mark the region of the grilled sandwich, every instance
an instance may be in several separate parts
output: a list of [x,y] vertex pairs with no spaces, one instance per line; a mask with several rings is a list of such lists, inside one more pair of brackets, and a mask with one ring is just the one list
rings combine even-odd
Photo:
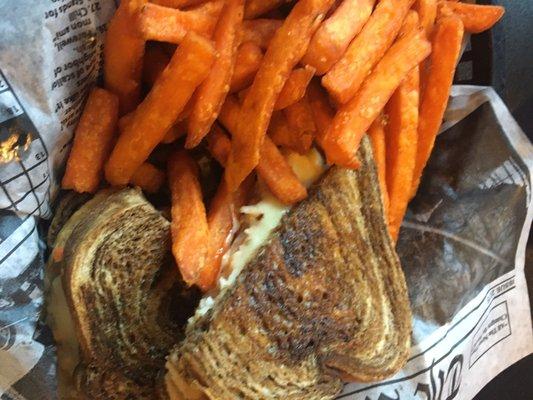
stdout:
[[[136,190],[128,189],[107,193],[97,201],[80,209],[65,226],[63,279],[80,346],[81,359],[77,374],[77,388],[91,399],[139,399],[160,397],[176,399],[332,399],[341,391],[343,382],[380,380],[396,372],[405,362],[410,346],[411,318],[405,280],[384,219],[382,203],[370,146],[365,138],[358,155],[362,165],[357,171],[333,167],[312,187],[308,198],[285,213],[280,222],[236,269],[225,275],[218,292],[205,299],[183,331],[185,316],[196,304],[174,272],[169,253],[169,224]],[[176,317],[168,308],[180,308],[183,315]],[[232,257],[244,254],[238,251]]]

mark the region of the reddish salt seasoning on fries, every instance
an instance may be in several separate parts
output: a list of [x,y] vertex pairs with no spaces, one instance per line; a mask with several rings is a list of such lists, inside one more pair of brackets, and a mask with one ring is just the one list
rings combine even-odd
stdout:
[[470,4],[450,1],[441,1],[439,4],[440,13],[447,16],[454,15],[460,18],[463,23],[465,31],[471,33],[481,33],[493,27],[503,16],[505,12],[505,10],[502,6]]
[[349,102],[341,107],[336,114],[332,123],[321,142],[329,162],[351,168],[359,166],[355,155],[364,134],[382,110],[396,89],[411,70],[429,55],[432,47],[421,31],[417,33],[403,37],[392,46],[365,81],[356,96]]
[[248,20],[243,22],[241,42],[251,42],[263,49],[267,49],[270,42],[276,32],[281,26],[283,22],[282,20],[274,19],[256,19],[252,20]]
[[219,113],[226,96],[229,92],[236,56],[237,42],[243,16],[244,0],[227,0],[218,22],[213,38],[218,56],[204,82],[197,88],[191,113],[188,122],[188,134],[185,147],[190,148],[196,147],[210,130]]
[[357,93],[363,82],[372,70],[392,44],[400,29],[413,0],[382,0],[377,5],[370,18],[361,31],[351,43],[342,57],[322,79],[322,83],[334,100],[340,104],[345,104]]
[[139,187],[143,190],[148,193],[157,193],[161,187],[164,183],[166,178],[165,173],[157,168],[153,165],[147,162],[145,162],[137,169],[132,177],[131,182],[134,185]]
[[168,181],[171,194],[172,206],[171,211],[172,219],[171,223],[172,243],[172,251],[178,267],[185,282],[189,285],[198,284],[201,272],[206,264],[209,245],[209,231],[206,212],[202,197],[202,194],[198,178],[198,168],[196,164],[185,151],[179,151],[171,155],[168,164]]
[[147,0],[123,0],[115,13],[108,26],[104,48],[104,74],[105,88],[117,95],[119,99],[119,114],[123,115],[133,110],[140,101],[140,87],[142,72],[142,63],[144,52],[145,42],[136,28],[136,23],[140,8],[145,4]]
[[416,193],[423,171],[432,151],[448,102],[456,66],[460,55],[464,30],[463,22],[456,16],[442,18],[437,22],[432,41],[432,51],[430,59],[430,67],[427,77],[427,82],[421,96],[418,135],[418,145],[411,197]]
[[277,98],[292,70],[301,59],[305,53],[312,36],[318,27],[325,14],[333,4],[334,0],[300,0],[293,8],[281,27],[277,31],[272,39],[251,87],[242,105],[237,130],[233,132],[232,149],[225,173],[225,177],[230,190],[235,190],[259,163],[261,148]]
[[152,88],[150,92],[134,113],[132,119],[120,136],[106,165],[106,179],[113,185],[124,185],[128,183],[134,173],[148,157],[157,144],[159,144],[184,108],[198,85],[205,79],[215,58],[215,51],[211,42],[193,33],[189,33],[172,58],[168,66]]
[[251,84],[261,64],[263,58],[263,54],[259,46],[251,42],[245,42],[238,48],[234,70],[230,85],[230,93],[234,93],[242,90]]
[[343,55],[351,42],[361,30],[369,18],[373,10],[376,0],[343,0],[338,7],[329,18],[324,21],[313,37],[306,54],[302,61],[305,64],[312,66],[316,69],[318,75],[322,75],[329,71],[333,66]]
[[280,110],[289,107],[289,106],[298,102],[305,96],[306,90],[309,83],[314,75],[315,71],[314,67],[307,67],[303,68],[299,68],[292,71],[278,97],[273,110]]
[[98,188],[103,174],[104,164],[112,147],[119,109],[119,101],[118,97],[104,89],[94,88],[89,95],[83,112],[75,132],[74,140],[64,176],[62,182],[62,189],[72,189],[78,192],[95,192]]
[[145,4],[140,11],[139,22],[140,30],[145,40],[149,40],[179,44],[182,42],[188,32],[193,32],[208,38],[211,36],[215,28],[220,13],[224,4],[224,0],[217,0],[208,2],[193,9],[185,11],[172,8],[165,7],[150,3]]

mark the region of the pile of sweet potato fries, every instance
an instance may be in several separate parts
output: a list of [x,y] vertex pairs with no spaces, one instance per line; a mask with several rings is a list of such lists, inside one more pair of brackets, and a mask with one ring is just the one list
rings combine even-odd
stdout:
[[[105,88],[92,89],[77,129],[62,188],[94,193],[102,184],[102,176],[111,186],[136,185],[148,192],[158,192],[167,179],[172,201],[173,254],[185,281],[209,291],[217,282],[222,256],[231,242],[235,218],[256,176],[282,203],[293,204],[304,199],[308,193],[285,158],[288,151],[305,154],[316,144],[330,165],[358,168],[356,155],[362,136],[368,134],[372,142],[391,236],[396,239],[408,202],[415,194],[444,115],[465,32],[474,34],[489,29],[503,16],[503,8],[437,0],[152,0],[123,0],[108,26],[104,54]],[[209,208],[205,206],[196,163],[188,150],[202,145],[226,170]],[[159,144],[173,143],[166,173],[147,161]]]

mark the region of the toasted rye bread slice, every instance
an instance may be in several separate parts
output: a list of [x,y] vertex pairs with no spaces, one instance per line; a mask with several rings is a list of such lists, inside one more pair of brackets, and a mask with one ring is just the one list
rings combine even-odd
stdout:
[[340,392],[343,380],[369,381],[380,380],[398,371],[406,361],[410,345],[411,315],[404,276],[384,219],[376,172],[369,143],[365,138],[359,152],[362,167],[355,171],[333,167],[311,191],[309,198],[292,209],[284,218],[281,225],[239,276],[233,286],[218,296],[214,308],[188,327],[186,338],[171,352],[167,364],[166,386],[170,399],[331,399]]
[[[183,337],[183,326],[191,310],[185,310],[187,302],[176,302],[184,293],[184,285],[179,279],[169,251],[170,242],[169,224],[152,205],[145,200],[139,190],[125,189],[118,191],[109,190],[102,192],[75,213],[65,226],[66,234],[57,236],[65,241],[63,285],[73,318],[80,347],[82,362],[77,371],[78,389],[90,399],[153,399],[157,379],[164,365],[164,360],[170,348]],[[184,308],[182,316],[179,309],[171,309],[176,306]]]

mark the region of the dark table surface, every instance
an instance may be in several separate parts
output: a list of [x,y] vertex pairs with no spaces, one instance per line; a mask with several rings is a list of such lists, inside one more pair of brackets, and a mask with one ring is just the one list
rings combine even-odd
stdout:
[[[506,7],[506,14],[500,24],[492,30],[492,57],[489,74],[481,79],[491,79],[488,83],[492,84],[506,103],[522,128],[533,142],[533,0],[494,0],[493,4],[500,4]],[[533,355],[517,363],[497,377],[479,393],[475,400],[533,400]],[[533,293],[533,238],[530,234],[530,245],[528,249],[526,260],[526,272],[530,293]],[[477,1],[482,4],[490,1]],[[478,82],[484,84],[487,82]]]

